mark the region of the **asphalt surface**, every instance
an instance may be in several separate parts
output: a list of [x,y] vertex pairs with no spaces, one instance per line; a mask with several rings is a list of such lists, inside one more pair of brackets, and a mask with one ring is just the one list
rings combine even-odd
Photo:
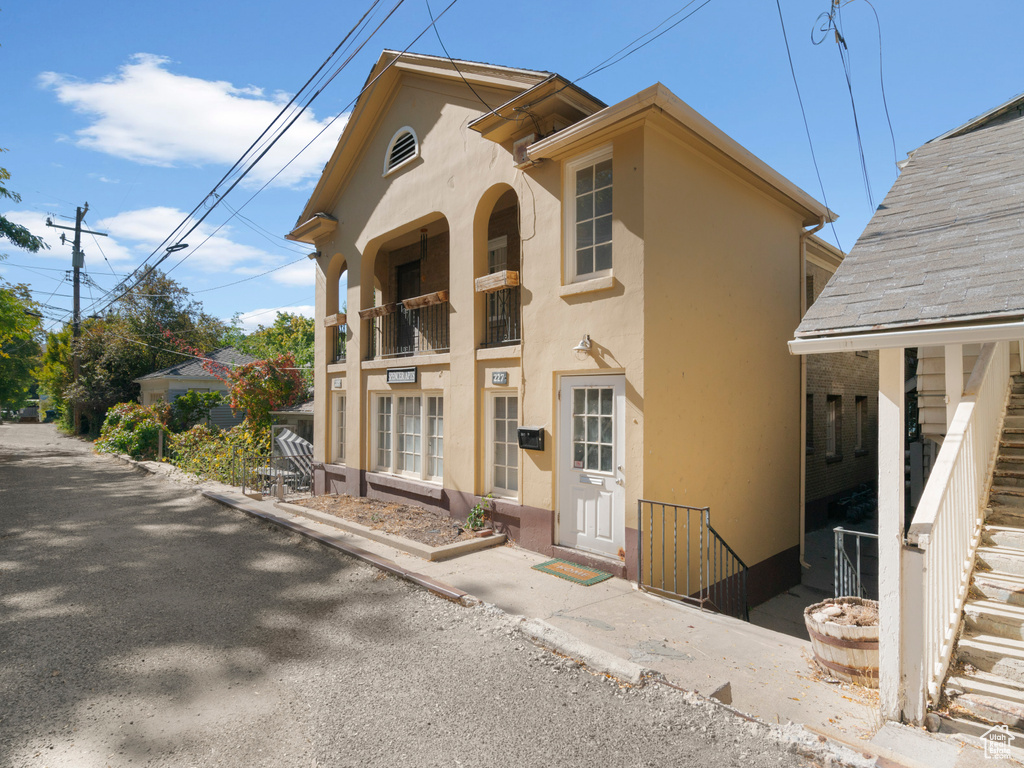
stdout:
[[511,619],[493,608],[462,608],[350,558],[205,500],[189,487],[144,474],[108,457],[94,455],[89,444],[59,436],[50,425],[0,425],[0,766],[540,766],[765,766],[826,765],[832,757],[788,730],[749,722],[718,706],[659,684],[627,688],[529,644]]

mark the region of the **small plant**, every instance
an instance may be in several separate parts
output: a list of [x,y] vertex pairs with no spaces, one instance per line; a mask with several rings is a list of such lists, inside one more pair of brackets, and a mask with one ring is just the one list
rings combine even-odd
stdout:
[[482,529],[486,518],[491,509],[491,500],[494,494],[488,493],[479,500],[471,509],[468,514],[466,524],[466,529],[475,531]]

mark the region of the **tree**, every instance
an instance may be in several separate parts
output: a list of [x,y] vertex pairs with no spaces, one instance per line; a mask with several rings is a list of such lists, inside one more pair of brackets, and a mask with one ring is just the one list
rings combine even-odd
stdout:
[[[14,223],[0,214],[0,239],[7,239],[17,246],[31,252],[35,252],[48,247],[42,239],[32,234],[26,227]],[[5,198],[17,203],[21,201],[21,195],[8,189],[5,184],[11,177],[7,169],[0,167],[0,198]],[[0,153],[8,150],[0,148]]]
[[259,325],[256,331],[239,339],[233,344],[241,351],[262,359],[272,358],[284,354],[292,354],[296,367],[308,369],[310,375],[306,379],[311,382],[311,374],[314,363],[315,343],[315,325],[312,319],[293,313],[278,312],[272,326]]
[[245,410],[247,421],[256,426],[270,428],[270,411],[293,405],[306,394],[307,390],[296,367],[294,357],[288,353],[269,359],[261,360],[232,369],[212,361],[204,361],[204,368],[231,386],[231,408],[236,411]]
[[16,410],[22,408],[27,400],[34,380],[33,373],[39,364],[40,352],[40,315],[36,311],[27,286],[10,284],[0,279],[0,407],[4,410]]

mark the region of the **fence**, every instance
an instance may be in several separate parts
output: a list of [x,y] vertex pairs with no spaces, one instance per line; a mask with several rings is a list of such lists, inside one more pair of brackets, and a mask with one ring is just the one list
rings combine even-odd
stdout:
[[488,347],[517,343],[521,340],[520,309],[520,290],[519,286],[514,286],[495,291],[486,295],[486,316],[485,335],[483,346]]
[[395,309],[372,319],[369,359],[392,357],[422,353],[447,351],[450,347],[449,306],[447,300],[412,309],[404,307],[400,302]]
[[[863,563],[865,556],[864,549],[871,549],[866,555],[877,560],[877,543],[878,535],[866,532],[846,530],[839,526],[834,529],[834,597],[846,596],[869,597],[869,591],[865,585]],[[870,547],[861,545],[864,538],[873,542]],[[847,546],[847,536],[853,543],[852,553]],[[875,600],[877,597],[877,587],[873,592]]]
[[709,508],[690,507],[646,500],[638,500],[638,515],[640,531],[638,538],[638,584],[641,589],[749,621],[747,599],[747,566],[711,525]]

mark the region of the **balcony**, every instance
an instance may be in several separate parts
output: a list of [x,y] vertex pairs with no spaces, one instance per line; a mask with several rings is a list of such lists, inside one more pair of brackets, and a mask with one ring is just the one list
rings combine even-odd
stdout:
[[347,326],[343,325],[334,327],[333,352],[333,363],[342,363],[346,362],[346,344]]
[[448,290],[432,293],[359,311],[361,319],[370,320],[370,329],[368,359],[383,359],[425,354],[447,352],[450,347],[450,332]]
[[484,338],[481,347],[491,347],[516,344],[521,343],[521,303],[518,271],[508,270],[501,270],[475,280],[476,292],[485,294]]

